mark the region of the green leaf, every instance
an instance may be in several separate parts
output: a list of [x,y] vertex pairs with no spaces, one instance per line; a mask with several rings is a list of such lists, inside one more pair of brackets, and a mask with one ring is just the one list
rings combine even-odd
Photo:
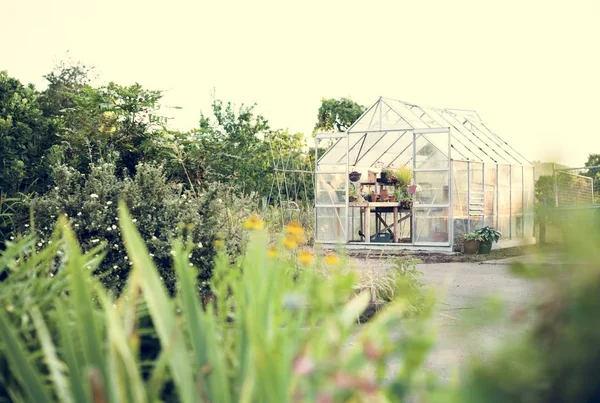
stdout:
[[4,353],[10,366],[11,372],[15,373],[19,382],[29,398],[33,402],[51,402],[52,400],[45,388],[42,381],[41,375],[35,366],[30,363],[26,355],[26,351],[22,343],[16,335],[18,334],[0,309],[0,333],[2,337],[4,348]]
[[179,392],[180,399],[184,402],[191,403],[197,400],[191,364],[183,337],[179,336],[180,330],[177,326],[173,305],[160,279],[156,268],[149,256],[149,252],[139,233],[135,228],[125,203],[122,200],[119,204],[119,221],[126,249],[133,265],[132,275],[135,281],[139,281],[143,294],[163,348],[174,338],[175,342],[172,353],[169,357],[169,368]]
[[72,396],[68,388],[66,378],[60,369],[62,365],[58,358],[48,329],[38,308],[34,307],[31,311],[31,316],[39,338],[45,357],[47,365],[50,371],[51,378],[55,386],[56,393],[61,401],[67,403],[73,402]]

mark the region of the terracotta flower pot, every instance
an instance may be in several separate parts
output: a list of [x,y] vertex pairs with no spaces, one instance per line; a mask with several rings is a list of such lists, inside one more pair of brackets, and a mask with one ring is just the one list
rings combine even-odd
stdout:
[[480,245],[480,241],[478,240],[465,240],[463,246],[465,255],[466,254],[477,254],[479,251]]
[[384,200],[388,199],[389,195],[389,190],[385,188],[382,188],[380,192],[380,196],[382,200]]

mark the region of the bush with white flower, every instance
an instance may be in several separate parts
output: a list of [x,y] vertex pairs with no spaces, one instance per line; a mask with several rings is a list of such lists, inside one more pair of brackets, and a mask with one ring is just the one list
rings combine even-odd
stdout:
[[[174,291],[175,278],[172,269],[171,243],[180,233],[190,238],[196,244],[204,245],[192,251],[191,263],[198,268],[198,277],[201,283],[210,280],[215,252],[214,243],[217,238],[219,212],[216,208],[212,191],[198,195],[183,189],[181,185],[169,183],[161,166],[139,164],[133,177],[124,174],[119,178],[114,162],[100,162],[91,167],[90,173],[85,175],[66,165],[55,166],[51,174],[54,184],[49,192],[32,199],[29,204],[32,210],[37,234],[40,243],[50,239],[56,220],[61,214],[65,214],[85,250],[89,250],[103,243],[107,245],[103,262],[97,273],[108,288],[119,294],[129,272],[131,263],[127,258],[118,223],[118,200],[123,199],[129,206],[135,225],[147,241],[151,254],[158,265],[163,279],[170,290]],[[31,229],[28,224],[21,227],[20,232],[27,235]]]

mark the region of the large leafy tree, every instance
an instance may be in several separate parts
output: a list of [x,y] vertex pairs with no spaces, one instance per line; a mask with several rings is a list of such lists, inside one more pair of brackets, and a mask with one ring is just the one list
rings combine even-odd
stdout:
[[348,98],[332,99],[322,99],[320,108],[318,109],[317,122],[314,129],[315,132],[319,130],[328,131],[338,131],[342,132],[348,129],[362,114],[365,110],[365,107],[355,102]]
[[13,195],[19,192],[28,192],[43,189],[46,183],[47,174],[46,151],[59,140],[56,134],[56,120],[43,114],[38,93],[33,85],[24,85],[18,80],[9,76],[7,72],[0,72],[0,188],[5,195]]
[[59,124],[58,133],[61,143],[53,148],[50,156],[54,163],[67,162],[82,172],[88,171],[89,164],[117,151],[119,157],[117,164],[120,172],[122,167],[134,172],[136,165],[143,160],[152,143],[150,139],[157,134],[162,122],[157,117],[162,92],[144,89],[140,84],[125,86],[113,82],[97,87],[90,84],[90,68],[82,64],[62,62],[47,75],[48,87],[40,96],[40,101],[44,114],[56,120]]

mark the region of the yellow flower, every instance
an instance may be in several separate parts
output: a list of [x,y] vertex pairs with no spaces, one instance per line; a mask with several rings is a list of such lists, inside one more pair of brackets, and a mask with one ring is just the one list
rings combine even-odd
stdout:
[[256,215],[252,215],[251,217],[247,219],[244,223],[244,228],[254,230],[260,230],[264,227],[264,223],[261,219],[261,218]]
[[284,238],[283,243],[284,246],[289,249],[296,249],[297,247],[297,240],[293,237],[287,236],[289,237]]
[[275,259],[278,255],[277,250],[274,246],[270,246],[268,250],[268,258],[273,259]]
[[222,248],[224,246],[224,242],[221,240],[216,240],[214,243],[215,248]]
[[314,257],[313,253],[307,250],[304,250],[298,253],[298,259],[299,263],[306,266],[311,265],[313,264],[315,260]]
[[339,266],[341,262],[339,257],[335,254],[332,253],[325,256],[324,261],[325,264],[332,266]]
[[303,233],[303,229],[299,222],[297,221],[291,221],[286,227],[286,233],[289,235],[294,236],[298,238],[302,237]]

